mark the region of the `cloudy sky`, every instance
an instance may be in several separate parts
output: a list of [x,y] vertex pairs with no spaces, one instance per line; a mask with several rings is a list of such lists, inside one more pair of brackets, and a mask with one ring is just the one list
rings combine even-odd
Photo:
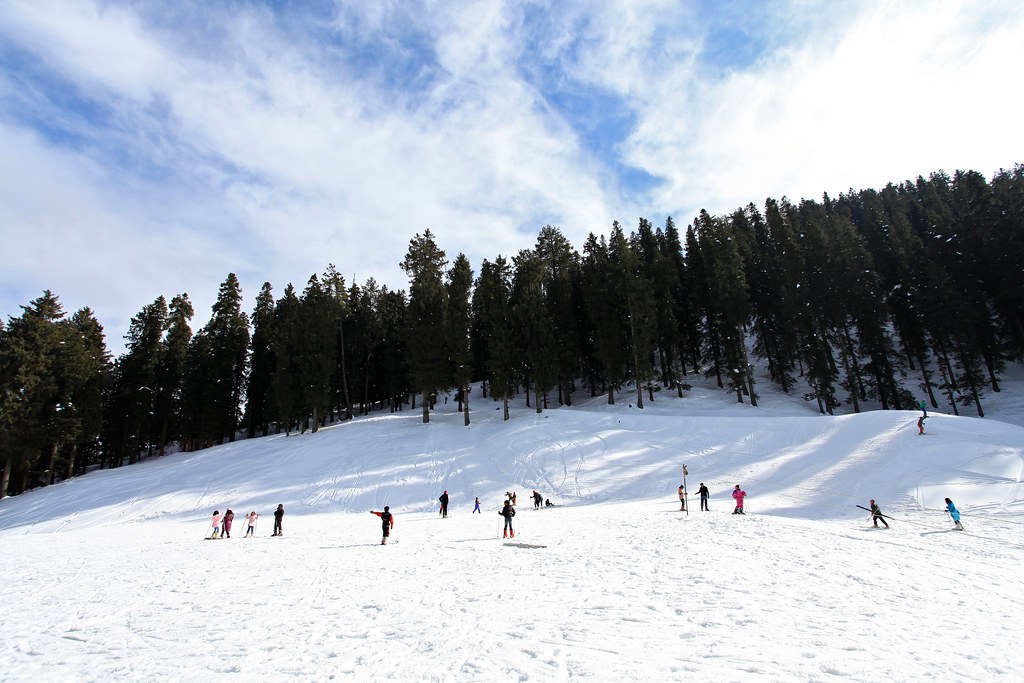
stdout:
[[588,232],[606,233],[615,219],[631,230],[641,217],[687,225],[702,207],[719,214],[768,197],[813,198],[944,170],[974,169],[987,176],[1024,160],[1024,92],[1019,82],[1024,56],[1024,6],[1016,0],[913,1],[539,0],[473,2],[397,0],[165,2],[5,0],[0,8],[0,313],[5,319],[49,287],[71,311],[88,304],[106,326],[109,346],[117,352],[130,317],[157,296],[188,292],[198,308],[194,328],[204,324],[220,281],[235,271],[250,302],[263,282],[301,287],[331,262],[350,279],[407,287],[399,266],[411,237],[429,227],[449,257],[465,252],[473,265],[532,246],[542,225],[557,225],[579,249]]

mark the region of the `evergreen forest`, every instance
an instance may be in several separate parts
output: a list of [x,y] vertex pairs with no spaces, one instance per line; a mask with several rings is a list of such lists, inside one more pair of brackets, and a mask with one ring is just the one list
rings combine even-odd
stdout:
[[[193,330],[194,307],[185,293],[147,303],[131,320],[122,356],[110,356],[102,327],[89,307],[69,314],[50,290],[23,306],[21,315],[0,322],[0,499],[98,468],[120,467],[174,451],[193,451],[240,438],[306,431],[375,411],[419,410],[425,423],[439,394],[454,396],[468,426],[471,400],[498,402],[508,420],[510,398],[519,394],[537,413],[553,405],[570,405],[576,391],[642,407],[662,391],[683,397],[693,376],[710,378],[739,402],[759,403],[753,365],[768,369],[757,377],[810,402],[820,411],[914,408],[922,399],[936,409],[984,416],[985,395],[998,391],[1005,366],[1024,359],[1024,165],[987,177],[971,170],[813,200],[769,199],[720,216],[701,213],[681,231],[670,217],[659,227],[642,218],[632,231],[614,223],[607,234],[591,233],[578,249],[550,224],[539,231],[534,248],[482,261],[477,271],[462,253],[451,259],[428,229],[412,238],[400,266],[408,278],[408,290],[392,291],[372,280],[348,283],[333,264],[298,288],[262,285],[251,311],[244,310],[241,285],[233,273],[222,282],[208,322]],[[471,383],[482,383],[484,393],[470,396]]]

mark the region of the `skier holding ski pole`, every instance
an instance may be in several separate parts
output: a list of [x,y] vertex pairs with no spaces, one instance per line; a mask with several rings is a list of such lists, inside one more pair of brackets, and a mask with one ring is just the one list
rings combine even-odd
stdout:
[[960,513],[950,498],[946,497],[945,499],[947,513],[954,523],[954,530],[964,530],[960,520]]

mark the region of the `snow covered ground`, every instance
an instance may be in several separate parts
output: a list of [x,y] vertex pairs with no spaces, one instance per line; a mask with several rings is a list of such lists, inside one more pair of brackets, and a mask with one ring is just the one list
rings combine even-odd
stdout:
[[[0,502],[0,681],[215,680],[348,680],[451,681],[672,680],[694,673],[710,680],[1022,680],[1024,665],[1016,653],[1024,626],[1024,489],[1024,433],[1014,392],[989,405],[989,419],[934,415],[918,437],[915,412],[876,412],[835,417],[816,416],[805,404],[766,399],[761,408],[733,404],[729,395],[700,386],[682,400],[661,394],[644,410],[594,401],[537,414],[519,405],[508,423],[491,402],[477,399],[469,429],[448,403],[424,426],[419,411],[373,415],[299,436],[257,439],[100,472]],[[712,491],[710,512],[681,513],[675,495],[684,463],[691,496],[702,480]],[[205,541],[210,513],[230,507],[238,514],[230,540]],[[518,492],[517,538],[504,542],[497,508],[510,489]],[[392,545],[380,546],[380,520],[366,511],[385,505],[397,513]],[[893,518],[891,530],[875,529],[862,509],[874,497]],[[966,532],[954,532],[941,507],[946,495],[961,507]],[[731,490],[739,482],[748,493],[746,516],[732,515]],[[268,537],[276,504],[286,508],[283,539]],[[256,538],[242,539],[249,509],[262,513]],[[445,488],[453,498],[448,519],[438,517],[436,498]],[[536,512],[528,498],[535,488],[558,506]],[[474,495],[483,502],[484,514],[471,514]]]

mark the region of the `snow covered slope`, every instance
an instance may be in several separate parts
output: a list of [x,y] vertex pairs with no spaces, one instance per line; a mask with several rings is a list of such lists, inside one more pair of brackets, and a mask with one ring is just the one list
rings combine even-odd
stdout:
[[[477,400],[468,429],[449,402],[424,426],[418,411],[368,416],[300,436],[272,436],[92,474],[0,502],[0,680],[329,680],[643,680],[697,673],[733,680],[913,679],[979,680],[1024,678],[1024,667],[1013,654],[1024,622],[1024,586],[1019,568],[1024,555],[1024,428],[995,420],[933,415],[917,436],[916,412],[876,412],[827,418],[802,405],[770,400],[761,408],[732,404],[727,394],[699,388],[683,399],[661,395],[643,410],[596,400],[539,414],[519,405],[506,423],[492,402]],[[680,513],[675,495],[685,463],[691,495],[703,481],[712,491],[711,512]],[[517,539],[504,543],[496,511],[506,491],[518,491]],[[231,540],[204,542],[211,512],[231,507],[238,514]],[[380,547],[379,519],[366,513],[385,504],[397,513],[393,545]],[[874,529],[861,509],[873,497],[894,517],[891,530]],[[967,532],[950,532],[942,502],[947,495],[961,507]],[[746,517],[733,516],[729,494],[737,482],[748,492]],[[272,510],[285,504],[285,538],[269,539]],[[244,539],[243,514],[253,508],[263,515],[255,539]],[[534,488],[558,507],[534,512],[528,496]],[[445,489],[452,497],[449,519],[437,516],[437,497]],[[483,515],[470,514],[475,495],[483,502]]]

